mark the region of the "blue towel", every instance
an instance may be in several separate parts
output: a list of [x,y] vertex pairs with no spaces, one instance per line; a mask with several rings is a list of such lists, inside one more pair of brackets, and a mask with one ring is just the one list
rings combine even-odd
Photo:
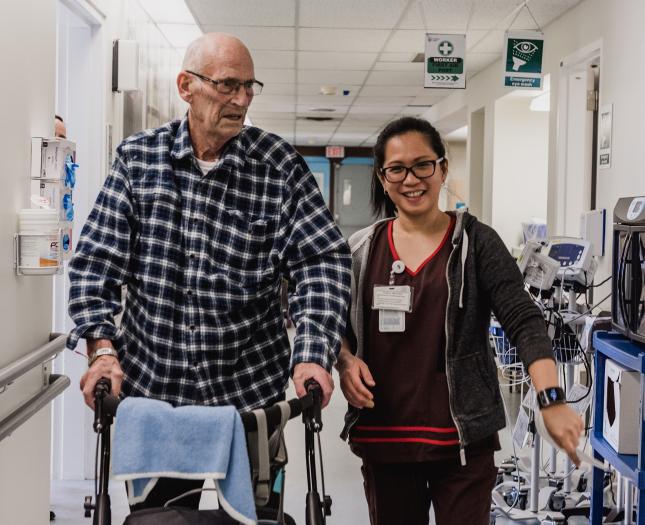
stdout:
[[133,504],[143,501],[160,477],[187,479],[214,479],[221,507],[234,519],[244,524],[256,525],[256,515],[244,429],[240,416],[234,406],[207,407],[203,406],[186,406],[174,408],[167,402],[143,398],[128,397],[119,404],[115,425],[112,460],[112,471],[116,479],[127,481],[129,485],[129,503]]

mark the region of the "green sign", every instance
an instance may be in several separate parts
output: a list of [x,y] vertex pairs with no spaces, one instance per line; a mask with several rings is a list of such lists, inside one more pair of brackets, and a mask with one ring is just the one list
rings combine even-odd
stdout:
[[504,50],[504,86],[511,87],[537,89],[541,88],[542,64],[544,41],[542,33],[534,31],[507,32]]
[[427,72],[431,74],[463,74],[463,59],[459,57],[438,57],[434,56],[427,59]]
[[506,72],[537,73],[541,73],[542,69],[543,40],[508,38],[507,43],[507,51]]
[[541,88],[541,78],[537,77],[528,77],[510,76],[506,75],[505,78],[505,86],[509,87],[532,88]]
[[424,87],[428,88],[451,89],[465,89],[465,64],[466,39],[465,35],[453,34],[440,34],[426,33]]

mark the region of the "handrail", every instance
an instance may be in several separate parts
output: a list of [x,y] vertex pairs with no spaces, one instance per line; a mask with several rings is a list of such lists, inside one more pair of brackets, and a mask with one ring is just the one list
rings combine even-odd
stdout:
[[8,415],[0,421],[0,442],[17,428],[30,418],[37,412],[66,389],[71,382],[68,376],[53,374],[49,376],[49,385],[41,390],[28,400],[19,406]]
[[67,334],[60,334],[52,340],[6,366],[0,370],[0,392],[4,386],[9,384],[29,370],[49,359],[57,354],[64,349],[67,337]]

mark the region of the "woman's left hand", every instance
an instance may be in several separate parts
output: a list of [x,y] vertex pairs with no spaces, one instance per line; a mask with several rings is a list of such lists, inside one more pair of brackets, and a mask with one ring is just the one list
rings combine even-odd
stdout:
[[580,466],[580,460],[577,455],[576,450],[578,448],[579,440],[584,429],[584,425],[580,416],[566,404],[550,405],[541,411],[545,426],[551,436],[558,446],[564,450],[576,466]]

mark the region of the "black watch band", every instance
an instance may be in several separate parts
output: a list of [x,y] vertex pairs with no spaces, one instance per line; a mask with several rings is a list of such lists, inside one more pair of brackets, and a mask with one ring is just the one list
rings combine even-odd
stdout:
[[540,391],[536,393],[538,405],[541,410],[549,406],[553,405],[566,403],[566,396],[564,390],[560,387],[551,387]]

